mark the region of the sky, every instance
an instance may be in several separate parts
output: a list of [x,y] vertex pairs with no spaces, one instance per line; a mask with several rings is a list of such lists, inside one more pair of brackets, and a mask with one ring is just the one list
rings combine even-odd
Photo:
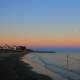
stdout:
[[30,47],[80,47],[80,0],[0,0],[0,44],[13,44],[22,45],[26,45]]

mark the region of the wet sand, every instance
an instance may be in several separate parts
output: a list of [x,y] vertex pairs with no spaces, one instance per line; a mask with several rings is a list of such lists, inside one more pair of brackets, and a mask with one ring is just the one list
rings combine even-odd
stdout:
[[1,54],[0,59],[0,80],[52,80],[49,76],[38,73],[34,71],[33,72],[33,67],[29,64],[32,64],[27,61],[27,63],[25,63],[21,60],[21,56],[22,57],[26,54],[27,54],[29,53],[17,52],[12,53],[14,52],[10,53],[5,53],[7,52],[3,53],[0,52],[0,56]]
[[[56,72],[56,71],[62,69],[62,68],[59,69],[59,66],[54,66],[56,65],[52,66],[52,69],[51,71],[48,67],[48,66],[47,66],[44,64],[39,60],[38,60],[40,56],[44,62],[45,60],[48,65],[48,63],[50,64],[56,60],[56,63],[63,64],[63,60],[64,61],[66,60],[65,57],[65,55],[62,56],[61,54],[61,56],[56,54],[51,54],[55,56],[50,56],[49,54],[45,55],[47,54],[39,54],[23,52],[19,52],[5,53],[1,53],[0,51],[0,80],[73,80],[68,78],[67,79],[66,75],[62,75],[64,76],[66,77],[63,77]],[[63,70],[63,73],[61,71],[61,75],[62,74],[65,72]],[[49,60],[45,57],[47,56],[49,59]],[[74,73],[70,72],[68,73],[72,74]],[[76,58],[79,59],[79,58],[80,57]],[[50,68],[51,68],[51,66],[49,66]],[[72,79],[75,80],[77,79]],[[62,63],[60,63],[61,61]],[[75,59],[75,56],[74,57]]]
[[[22,61],[26,62],[24,63],[29,63],[32,67],[33,65],[33,71],[37,71],[36,72],[50,76],[52,79],[57,80],[80,80],[80,72],[79,74],[80,66],[79,68],[80,64],[79,65],[80,61],[78,64],[78,61],[74,60],[74,58],[79,59],[79,54],[77,58],[77,53],[75,57],[72,53],[72,55],[69,55],[69,62],[67,65],[67,54],[51,54],[45,53],[47,54],[42,53],[44,54],[36,53],[31,53],[33,54],[24,55],[26,56],[22,57]],[[78,69],[78,73],[77,71]]]
[[47,69],[44,65],[39,62],[35,60],[35,62],[32,58],[32,55],[36,54],[34,53],[26,55],[24,55],[24,58],[23,56],[21,60],[25,62],[26,63],[30,64],[33,68],[32,70],[37,72],[38,73],[45,75],[46,75],[52,78],[52,80],[68,80],[66,79],[65,79],[60,76],[54,72],[51,71]]

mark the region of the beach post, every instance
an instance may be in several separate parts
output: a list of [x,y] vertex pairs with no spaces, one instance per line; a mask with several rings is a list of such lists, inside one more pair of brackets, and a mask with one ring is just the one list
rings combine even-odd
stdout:
[[69,68],[69,55],[67,55],[66,63],[67,65],[66,64],[67,67],[67,71]]

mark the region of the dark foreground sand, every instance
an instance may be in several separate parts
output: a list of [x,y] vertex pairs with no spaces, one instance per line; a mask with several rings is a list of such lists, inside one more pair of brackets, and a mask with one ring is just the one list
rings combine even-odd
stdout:
[[10,53],[5,53],[7,52],[3,53],[0,52],[0,80],[52,80],[50,77],[36,72],[31,70],[34,68],[28,63],[24,63],[24,62],[19,59],[27,53],[24,52],[18,52],[12,53],[14,52]]

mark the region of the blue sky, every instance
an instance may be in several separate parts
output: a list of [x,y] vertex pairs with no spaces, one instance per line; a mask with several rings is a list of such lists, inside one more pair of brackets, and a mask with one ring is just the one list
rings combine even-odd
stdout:
[[80,0],[0,0],[0,38],[3,39],[8,39],[13,37],[15,40],[16,38],[23,39],[21,38],[25,39],[29,38],[33,39],[40,38],[40,39],[47,38],[51,39],[55,38],[53,39],[59,38],[57,39],[62,38],[62,39],[65,38],[69,38],[67,39],[71,38],[74,39],[72,38],[80,39]]
[[23,22],[23,20],[28,21],[33,23],[33,22],[37,23],[35,22],[42,23],[42,22],[45,23],[42,21],[54,22],[56,20],[58,22],[60,22],[60,18],[62,22],[65,18],[66,19],[68,23],[68,20],[76,21],[76,22],[78,21],[79,23],[78,19],[77,21],[72,19],[77,18],[79,19],[80,17],[80,9],[79,11],[80,7],[80,0],[0,0],[0,11],[1,9],[0,16],[1,16],[5,19],[6,17],[10,19],[16,20],[16,18],[18,22],[21,18],[21,22]]

